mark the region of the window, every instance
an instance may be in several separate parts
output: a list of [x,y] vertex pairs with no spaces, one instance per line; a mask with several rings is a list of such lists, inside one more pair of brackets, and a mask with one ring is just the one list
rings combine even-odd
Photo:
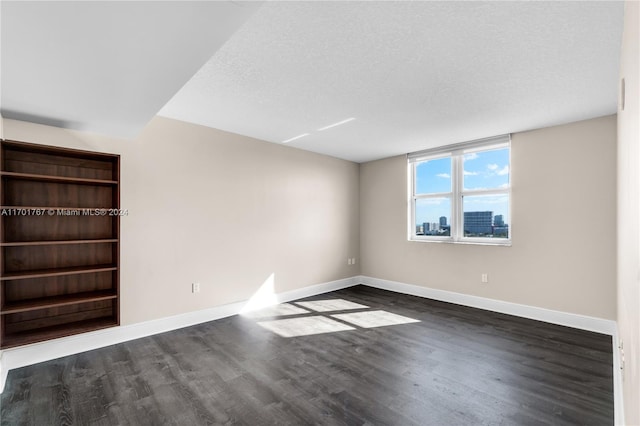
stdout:
[[460,242],[509,245],[511,240],[510,195],[510,135],[496,137],[408,154],[410,181],[410,229],[409,236],[410,240],[427,241]]

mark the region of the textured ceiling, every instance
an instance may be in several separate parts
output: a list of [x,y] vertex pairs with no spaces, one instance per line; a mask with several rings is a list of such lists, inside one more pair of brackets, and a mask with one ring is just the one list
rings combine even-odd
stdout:
[[[262,139],[360,162],[456,142],[553,125],[615,113],[623,2],[403,2],[347,1],[317,2],[145,1],[54,1],[36,2],[1,1],[1,111],[6,117],[133,138],[159,110],[161,115]],[[348,119],[343,125],[319,130]]]
[[258,7],[260,3],[207,2],[55,1],[34,2],[24,1],[1,1],[2,116],[68,128],[98,132],[120,137],[134,137],[162,107]]
[[[268,2],[252,16],[159,113],[162,115],[279,143],[307,133],[287,145],[361,162],[445,144],[569,122],[615,113],[623,10],[623,2]],[[322,131],[317,130],[350,117],[353,121]]]

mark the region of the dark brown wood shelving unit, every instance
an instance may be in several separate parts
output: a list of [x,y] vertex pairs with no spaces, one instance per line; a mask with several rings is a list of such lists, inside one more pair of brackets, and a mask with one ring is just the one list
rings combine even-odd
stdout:
[[[0,147],[0,197],[2,212],[0,216],[0,348],[7,348],[119,325],[119,284],[120,218],[117,213],[120,207],[119,156],[11,141],[2,141]],[[92,214],[98,209],[108,210],[107,214]],[[61,210],[74,210],[78,214],[66,214]]]

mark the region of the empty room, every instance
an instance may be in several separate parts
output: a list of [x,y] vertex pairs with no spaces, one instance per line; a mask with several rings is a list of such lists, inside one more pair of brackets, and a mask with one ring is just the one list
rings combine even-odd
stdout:
[[8,1],[0,3],[0,423],[4,425],[542,425],[640,425],[640,68],[639,1]]

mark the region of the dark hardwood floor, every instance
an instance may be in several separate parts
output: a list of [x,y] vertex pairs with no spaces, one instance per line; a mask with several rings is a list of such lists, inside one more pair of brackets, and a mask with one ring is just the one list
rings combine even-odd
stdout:
[[[310,298],[303,301],[342,299],[367,307],[345,306],[345,302],[333,302],[333,306],[289,303],[277,313],[236,316],[10,371],[1,401],[2,425],[38,425],[71,424],[85,425],[234,424],[257,425],[287,424],[358,425],[602,425],[613,424],[612,342],[610,336],[359,286]],[[286,338],[278,334],[315,333],[328,327],[350,328],[346,330]],[[385,321],[400,322],[401,316],[420,322],[365,328]],[[361,313],[361,315],[335,318],[334,314]]]

